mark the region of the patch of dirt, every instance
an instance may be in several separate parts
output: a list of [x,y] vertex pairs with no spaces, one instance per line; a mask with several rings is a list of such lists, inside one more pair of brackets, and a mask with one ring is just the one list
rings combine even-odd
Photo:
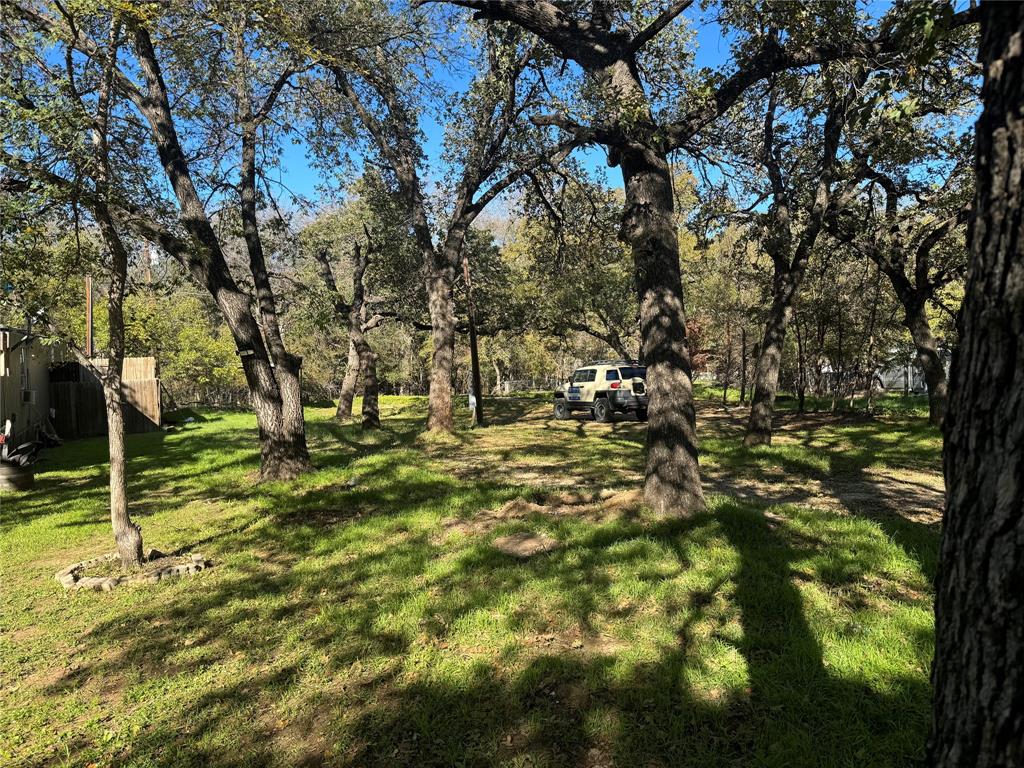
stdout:
[[493,547],[504,554],[523,559],[553,551],[561,546],[557,540],[542,533],[530,532],[522,532],[496,538],[492,543]]
[[533,501],[522,497],[511,500],[498,509],[484,511],[471,518],[463,519],[448,519],[442,523],[444,534],[457,533],[467,535],[485,535],[504,523],[527,519],[535,515],[554,517],[567,516],[598,523],[634,515],[642,503],[642,492],[638,489],[619,491],[605,489],[600,491],[568,490],[534,494]]
[[577,629],[561,632],[551,632],[529,636],[526,640],[526,645],[539,652],[555,652],[559,653],[573,651],[596,655],[612,655],[624,649],[625,645],[622,641],[607,635],[596,633],[582,633]]

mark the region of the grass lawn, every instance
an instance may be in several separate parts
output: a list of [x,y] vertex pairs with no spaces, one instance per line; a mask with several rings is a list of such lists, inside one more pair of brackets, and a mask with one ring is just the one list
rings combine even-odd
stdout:
[[[209,412],[177,433],[130,436],[130,491],[147,547],[202,552],[216,565],[192,578],[101,593],[65,593],[52,577],[65,564],[113,549],[107,514],[103,439],[79,441],[49,452],[33,491],[0,499],[0,765],[297,766],[907,766],[922,756],[929,714],[928,672],[933,648],[932,595],[941,497],[940,436],[913,411],[872,419],[782,414],[776,446],[744,450],[741,411],[701,402],[700,431],[711,509],[688,519],[654,519],[631,500],[642,470],[643,424],[552,420],[547,400],[506,399],[494,404],[494,424],[443,440],[422,438],[424,399],[388,397],[383,399],[384,429],[372,434],[333,421],[331,409],[308,409],[310,443],[318,471],[295,482],[255,486],[255,421],[249,414]],[[558,550],[521,561],[493,549],[494,538],[523,530],[543,533],[561,543]],[[562,498],[565,489],[605,493],[605,502]]]

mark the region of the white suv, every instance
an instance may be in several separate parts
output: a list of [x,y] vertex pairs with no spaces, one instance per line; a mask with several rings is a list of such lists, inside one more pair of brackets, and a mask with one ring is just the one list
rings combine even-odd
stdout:
[[568,419],[573,411],[590,411],[597,422],[611,422],[615,413],[635,412],[640,421],[646,421],[648,401],[646,390],[646,368],[635,361],[619,360],[604,360],[591,363],[576,370],[570,380],[554,393],[554,415],[556,419]]

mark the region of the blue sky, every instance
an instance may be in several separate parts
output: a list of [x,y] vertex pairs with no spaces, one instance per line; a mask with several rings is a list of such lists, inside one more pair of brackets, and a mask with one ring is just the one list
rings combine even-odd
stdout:
[[[315,186],[322,181],[307,159],[307,147],[303,144],[293,145],[289,143],[283,148],[282,163],[282,182],[296,193],[314,201],[319,197]],[[723,37],[717,23],[706,23],[697,27],[697,42],[696,63],[698,67],[722,68],[727,63],[729,52],[729,41]],[[424,148],[431,171],[437,173],[443,147],[444,125],[427,115],[421,122],[421,128],[424,134]],[[621,188],[621,176],[617,170],[607,168],[605,153],[599,148],[590,148],[579,152],[577,156],[588,169],[604,172],[610,184]],[[468,82],[465,71],[457,72],[441,69],[436,73],[441,83],[457,91],[465,90]]]

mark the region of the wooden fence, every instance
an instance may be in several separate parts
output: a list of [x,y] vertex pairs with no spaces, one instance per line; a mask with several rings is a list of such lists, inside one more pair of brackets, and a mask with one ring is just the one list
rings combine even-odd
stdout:
[[[106,434],[106,414],[101,382],[91,370],[77,363],[68,363],[50,370],[50,403],[55,431],[65,440]],[[124,359],[123,380],[125,430],[130,433],[153,431],[160,429],[162,414],[161,390],[154,357]],[[101,359],[92,361],[98,369],[103,370],[107,362]]]

